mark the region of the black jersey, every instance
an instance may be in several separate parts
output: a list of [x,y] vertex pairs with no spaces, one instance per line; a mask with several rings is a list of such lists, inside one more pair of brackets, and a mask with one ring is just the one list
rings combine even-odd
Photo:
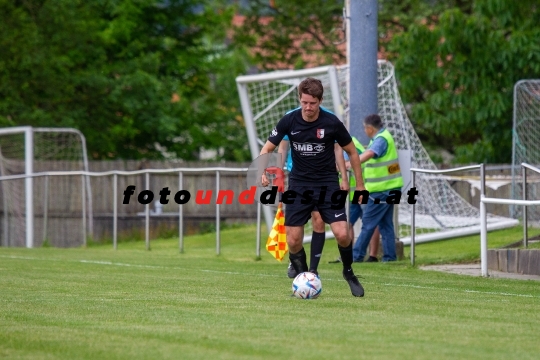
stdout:
[[336,184],[338,180],[334,150],[335,141],[342,147],[348,145],[352,140],[351,136],[341,121],[333,114],[320,108],[319,118],[311,123],[302,119],[301,108],[290,112],[280,119],[277,125],[272,131],[268,139],[272,143],[277,146],[286,134],[289,139],[293,166],[289,177],[290,183],[311,185],[312,184]]

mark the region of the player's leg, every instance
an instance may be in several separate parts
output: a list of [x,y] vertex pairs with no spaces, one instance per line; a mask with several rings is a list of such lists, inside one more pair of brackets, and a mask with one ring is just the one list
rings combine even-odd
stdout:
[[308,271],[307,261],[307,257],[303,246],[304,226],[286,226],[287,242],[289,249],[289,259],[291,263],[297,274]]
[[352,203],[350,204],[349,215],[349,229],[350,235],[349,235],[351,240],[354,241],[355,237],[354,230],[354,224],[360,219],[362,214],[362,210],[360,204],[356,203]]
[[342,261],[344,273],[347,271],[352,271],[352,240],[349,236],[348,226],[347,222],[342,221],[338,221],[330,224],[332,230],[337,241],[338,247]]
[[343,276],[350,288],[352,295],[359,297],[364,296],[364,290],[358,279],[354,273],[352,268],[353,258],[352,240],[349,235],[348,223],[345,221],[339,221],[330,224],[337,241],[340,254],[343,266]]
[[368,262],[378,262],[378,251],[379,247],[380,235],[379,227],[380,226],[376,227],[371,238],[369,248],[369,258],[365,261]]
[[[309,219],[314,208],[314,204],[302,204],[301,200],[301,196],[297,196],[294,201],[285,207],[285,224],[287,240],[287,244],[289,249],[289,258],[292,265],[297,274],[308,271],[307,260],[305,250],[303,246],[304,226]],[[303,194],[306,189],[303,187],[290,187],[289,190],[293,190],[298,194]]]
[[[350,236],[344,205],[342,207],[339,201],[332,195],[332,201],[327,201],[323,204],[318,204],[317,206],[324,222],[329,223],[337,242],[343,266],[343,276],[350,288],[353,295],[359,297],[364,296],[364,290],[354,273],[352,269],[353,258],[352,249],[352,240]],[[338,187],[333,189],[329,189],[330,195],[340,191]],[[344,191],[343,194],[348,199],[348,192]]]
[[311,243],[311,247],[310,262],[309,271],[318,274],[317,270],[323,250],[325,243],[325,224],[319,212],[314,210],[311,215],[312,215],[312,224],[313,230]]
[[[361,216],[362,212],[361,208],[359,204],[350,204],[349,221],[349,236],[352,241],[354,241],[355,237],[354,232],[354,225],[356,222]],[[340,263],[342,262],[341,257],[340,255],[336,260],[328,262],[331,263]]]

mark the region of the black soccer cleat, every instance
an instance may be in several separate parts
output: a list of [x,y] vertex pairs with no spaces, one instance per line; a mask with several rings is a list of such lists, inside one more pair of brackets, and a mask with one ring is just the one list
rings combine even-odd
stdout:
[[360,283],[356,275],[355,276],[351,268],[347,270],[343,270],[343,276],[344,278],[347,282],[351,290],[352,295],[358,297],[363,297],[364,295],[364,289]]
[[292,279],[293,278],[294,278],[298,275],[295,269],[292,265],[292,263],[289,263],[288,269],[287,272],[287,276]]
[[318,277],[319,277],[318,271],[316,270],[311,269],[308,271],[314,274]]

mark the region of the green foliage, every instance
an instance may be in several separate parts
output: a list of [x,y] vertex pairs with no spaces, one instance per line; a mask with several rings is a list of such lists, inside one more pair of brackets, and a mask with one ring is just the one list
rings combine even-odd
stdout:
[[[512,1],[508,0],[379,0],[379,51],[395,64],[400,94],[407,107],[416,130],[424,144],[429,148],[441,148],[455,155],[456,162],[511,162],[512,99],[513,85],[520,79],[537,77],[540,72],[540,6],[537,0]],[[302,68],[309,62],[310,66],[345,62],[344,46],[337,43],[344,40],[342,15],[343,1],[319,1],[313,7],[313,1],[295,0],[276,0],[272,8],[267,0],[251,1],[252,7],[247,10],[245,23],[237,32],[236,41],[254,49],[255,55],[253,59],[260,68],[269,69],[288,67]]]
[[506,163],[511,162],[513,86],[520,79],[537,77],[540,72],[540,27],[540,7],[537,1],[474,0],[470,13],[458,8],[449,9],[440,14],[435,23],[414,22],[408,30],[393,37],[391,45],[403,100],[410,105],[411,117],[415,123],[415,129],[423,140],[431,144],[439,144],[456,155],[456,163],[483,162]]
[[250,7],[243,12],[245,18],[243,24],[236,29],[235,36],[235,42],[248,47],[257,66],[264,69],[288,68],[292,65],[296,69],[305,68],[307,63],[324,64],[336,62],[344,62],[345,54],[338,47],[337,43],[343,43],[342,21],[343,1],[339,0],[319,0],[315,6],[312,0],[277,0],[273,2],[266,0],[254,0],[249,3]]
[[164,152],[186,159],[195,159],[201,149],[224,149],[218,157],[229,160],[246,159],[245,130],[237,116],[239,106],[233,76],[244,72],[245,64],[241,55],[225,45],[226,31],[231,21],[234,8],[223,6],[221,1],[170,0],[165,2],[154,0],[107,0],[93,1],[71,0],[38,0],[18,1],[0,0],[0,96],[0,126],[26,125],[76,127],[85,134],[91,156],[95,158],[161,158]]
[[420,22],[429,26],[438,23],[438,15],[447,9],[457,8],[466,13],[471,12],[472,0],[447,0],[443,1],[437,0],[378,0],[379,8],[378,18],[379,32],[379,50],[386,54],[388,50],[388,42],[397,34],[409,31],[410,27],[416,23]]
[[[292,66],[297,69],[315,65],[341,64],[346,61],[345,45],[346,37],[343,19],[344,0],[320,0],[316,2],[309,0],[254,0],[249,2],[249,8],[243,9],[244,21],[235,31],[235,44],[249,47],[255,64],[262,69],[288,68]],[[385,52],[388,40],[396,33],[407,31],[410,25],[416,20],[426,19],[430,20],[437,14],[446,9],[456,6],[466,11],[470,10],[470,1],[463,0],[434,1],[430,0],[379,0],[379,11],[378,16],[381,51]]]

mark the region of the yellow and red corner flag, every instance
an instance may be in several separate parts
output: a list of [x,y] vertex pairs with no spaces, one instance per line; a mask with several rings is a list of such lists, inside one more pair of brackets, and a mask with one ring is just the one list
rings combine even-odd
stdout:
[[286,239],[286,234],[284,222],[284,215],[282,209],[282,204],[280,201],[278,208],[273,224],[272,229],[267,240],[266,248],[270,253],[273,256],[279,261],[282,261],[284,257],[288,250],[288,247]]

